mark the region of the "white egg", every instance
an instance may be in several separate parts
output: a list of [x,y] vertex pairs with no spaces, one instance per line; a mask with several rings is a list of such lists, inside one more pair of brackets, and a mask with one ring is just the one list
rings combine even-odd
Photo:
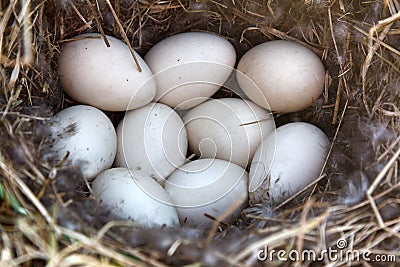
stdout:
[[111,213],[115,217],[135,221],[144,226],[149,227],[159,227],[164,225],[168,227],[180,224],[179,222],[176,210],[171,204],[172,200],[163,188],[151,178],[139,171],[135,171],[124,168],[114,168],[105,171],[97,176],[92,185],[92,189],[95,194]]
[[157,92],[155,100],[174,108],[183,109],[188,109],[205,101],[217,91],[224,83],[228,78],[232,71],[236,60],[236,53],[234,47],[225,39],[215,34],[198,32],[188,32],[175,35],[165,39],[153,46],[145,56],[145,60],[155,75],[157,83]]
[[[244,169],[237,165],[223,160],[215,159],[200,159],[186,164],[171,174],[165,185],[165,189],[171,197],[177,208],[178,215],[182,223],[195,226],[210,226],[214,221],[204,215],[207,214],[216,218],[228,211],[232,213],[223,221],[232,222],[239,215],[241,206],[246,205],[248,198],[247,186],[248,174]],[[235,211],[231,209],[237,204]]]
[[308,48],[293,42],[280,40],[263,43],[249,50],[240,60],[238,66],[237,79],[240,86],[244,93],[253,101],[257,104],[265,108],[282,113],[299,111],[311,106],[313,102],[322,94],[324,86],[325,69],[321,61],[315,53]]
[[213,99],[199,105],[188,111],[183,117],[188,136],[190,150],[202,158],[215,158],[226,160],[245,168],[251,161],[253,156],[261,141],[271,132],[276,129],[272,115],[268,112],[250,101],[234,98],[223,98],[221,99]]
[[172,108],[160,103],[151,103],[141,108],[127,112],[124,118],[117,127],[117,137],[118,141],[115,165],[141,171],[154,178],[162,184],[167,177],[177,168],[184,164],[186,159],[187,147],[187,137],[186,130],[182,121],[178,114]]
[[68,107],[55,115],[55,123],[52,128],[53,132],[51,137],[55,140],[51,149],[58,159],[61,160],[68,155],[67,160],[73,165],[79,166],[84,177],[90,180],[102,171],[111,167],[116,154],[117,140],[115,130],[111,121],[103,112],[94,107],[83,105]]
[[112,111],[123,111],[141,107],[152,101],[156,92],[156,84],[150,69],[141,57],[135,51],[134,53],[143,72],[139,72],[128,46],[119,40],[110,36],[106,36],[111,47],[107,47],[100,34],[92,34],[77,35],[74,41],[70,41],[63,45],[60,56],[58,71],[63,89],[69,96],[78,102],[94,106],[103,110]]
[[249,190],[251,200],[257,202],[266,196],[274,203],[280,203],[300,190],[319,177],[321,171],[325,160],[330,143],[326,135],[318,128],[312,124],[300,122],[295,122],[278,127],[276,131],[268,135],[262,142],[254,155],[249,174],[250,180]]

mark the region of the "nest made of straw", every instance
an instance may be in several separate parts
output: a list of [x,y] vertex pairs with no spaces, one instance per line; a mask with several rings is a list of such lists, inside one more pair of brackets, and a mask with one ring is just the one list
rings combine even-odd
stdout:
[[[400,119],[400,5],[397,0],[348,1],[342,0],[257,1],[253,0],[120,0],[49,0],[45,1],[11,0],[0,3],[0,188],[1,266],[75,266],[79,265],[100,266],[256,266],[265,264],[281,266],[300,265],[318,265],[340,266],[351,260],[353,265],[378,266],[377,256],[386,256],[385,266],[395,266],[400,254],[400,193],[399,189]],[[277,124],[299,120],[311,122],[324,130],[333,142],[321,177],[305,191],[272,210],[260,204],[249,208],[243,214],[243,218],[234,225],[217,225],[209,231],[188,228],[145,230],[131,222],[109,221],[108,216],[90,196],[86,185],[75,169],[49,162],[46,147],[47,128],[53,113],[74,103],[63,94],[56,74],[59,51],[63,41],[80,33],[101,31],[129,42],[142,55],[156,42],[170,35],[181,32],[201,30],[219,33],[235,45],[239,58],[245,51],[262,42],[275,39],[293,40],[313,49],[322,59],[327,69],[324,96],[304,112],[282,115],[277,118]],[[262,248],[292,250],[312,249],[319,255],[328,248],[338,248],[337,239],[346,240],[348,249],[371,252],[370,259],[332,259],[326,256],[318,260],[261,262],[255,255]],[[121,114],[109,114],[116,122]],[[216,96],[227,96],[223,89]]]

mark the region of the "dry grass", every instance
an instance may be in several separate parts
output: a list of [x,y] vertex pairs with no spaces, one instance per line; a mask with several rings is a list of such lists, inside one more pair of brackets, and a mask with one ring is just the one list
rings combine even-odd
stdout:
[[[260,266],[255,255],[262,248],[292,250],[314,249],[317,254],[329,248],[337,248],[337,239],[346,240],[348,249],[372,252],[371,259],[376,255],[393,255],[400,261],[400,172],[400,3],[396,0],[351,1],[337,0],[316,1],[196,0],[95,1],[49,0],[45,1],[12,0],[1,2],[0,14],[0,196],[2,200],[0,208],[0,266],[183,266]],[[152,230],[143,229],[131,222],[107,222],[107,216],[98,211],[91,213],[93,201],[82,186],[79,175],[62,163],[52,164],[46,155],[46,128],[50,123],[51,114],[72,103],[62,92],[56,73],[58,53],[63,42],[84,31],[97,31],[123,39],[142,54],[159,40],[174,33],[192,30],[219,32],[235,45],[239,57],[252,46],[271,39],[283,39],[298,42],[312,49],[322,58],[327,69],[324,97],[311,108],[304,112],[277,116],[278,124],[300,118],[318,125],[328,134],[332,141],[330,153],[319,180],[301,193],[271,211],[257,205],[248,211],[236,226],[216,225],[210,233],[194,229]],[[272,266],[343,266],[349,263],[324,258],[320,263],[275,261]],[[353,265],[377,266],[376,262],[361,260]],[[386,262],[384,266],[396,266],[396,262]]]

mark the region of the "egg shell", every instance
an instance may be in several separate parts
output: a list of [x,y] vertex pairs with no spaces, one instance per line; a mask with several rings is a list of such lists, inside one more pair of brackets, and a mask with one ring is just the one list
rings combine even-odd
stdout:
[[145,56],[145,60],[155,75],[157,83],[157,92],[155,100],[174,108],[183,109],[187,109],[202,103],[215,93],[224,83],[228,78],[232,71],[236,60],[236,53],[234,47],[225,39],[215,34],[199,32],[188,32],[174,35],[163,40],[151,48]]
[[105,171],[98,175],[93,182],[92,187],[93,192],[112,214],[116,218],[120,218],[135,221],[144,226],[149,227],[157,227],[164,226],[171,227],[179,224],[178,216],[175,208],[171,205],[172,200],[163,188],[155,181],[150,177],[139,171],[130,170],[126,168],[114,168]]
[[140,170],[163,184],[165,179],[177,168],[184,164],[186,158],[187,148],[187,133],[181,118],[172,108],[160,103],[151,103],[141,108],[127,112],[124,118],[119,124],[117,128],[117,140],[118,138],[117,153],[115,164],[116,166],[125,167],[136,170]]
[[94,107],[83,105],[78,105],[64,109],[55,115],[55,123],[52,127],[52,138],[54,141],[51,150],[60,161],[68,154],[67,160],[72,164],[79,167],[84,177],[90,180],[94,178],[100,172],[112,166],[116,153],[117,142],[116,133],[112,123],[108,117],[101,111]]
[[267,192],[270,199],[274,203],[280,203],[300,190],[319,177],[321,171],[325,160],[330,143],[326,135],[317,127],[311,124],[302,122],[295,122],[278,127],[276,131],[268,135],[261,143],[254,156],[250,169],[250,179],[249,190],[252,201],[259,202],[263,197],[263,192]]
[[247,186],[248,174],[244,169],[237,165],[223,160],[215,159],[200,159],[188,163],[178,169],[169,176],[164,188],[168,192],[176,206],[181,223],[194,226],[209,227],[214,222],[203,214],[208,214],[217,218],[238,203],[239,207],[234,212],[223,221],[232,222],[240,213],[240,205],[246,205],[248,198]]
[[74,37],[74,41],[70,41],[65,43],[62,48],[59,60],[58,71],[63,89],[71,98],[78,102],[94,106],[103,110],[112,111],[125,111],[143,106],[151,102],[155,95],[156,91],[156,84],[150,69],[141,57],[135,51],[134,54],[137,59],[143,72],[139,72],[128,46],[119,40],[110,36],[106,36],[111,47],[107,47],[100,34],[94,33],[90,34],[84,34]]
[[239,84],[244,93],[253,101],[257,104],[265,108],[282,113],[299,111],[311,106],[313,102],[322,94],[324,87],[325,69],[319,57],[311,50],[299,44],[289,41],[278,40],[260,44],[249,50],[240,60],[237,67],[238,71],[237,78]]
[[188,134],[189,149],[202,158],[212,158],[214,157],[232,162],[242,167],[246,168],[251,161],[256,150],[261,141],[271,132],[276,129],[272,115],[268,112],[250,101],[234,98],[223,98],[219,99],[213,99],[203,103],[193,108],[182,117]]

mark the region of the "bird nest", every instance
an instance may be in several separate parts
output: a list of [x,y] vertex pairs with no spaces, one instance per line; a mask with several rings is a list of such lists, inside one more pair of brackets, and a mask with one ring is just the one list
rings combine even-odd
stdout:
[[[260,1],[249,0],[88,0],[6,0],[0,2],[0,188],[1,266],[262,266],[309,266],[330,265],[395,266],[400,256],[400,159],[400,3],[396,0],[349,1],[337,0]],[[319,55],[327,69],[323,96],[305,111],[288,114],[274,114],[277,125],[300,120],[315,124],[325,132],[332,142],[322,174],[315,182],[274,209],[258,204],[244,210],[241,218],[232,226],[216,219],[213,228],[205,230],[183,226],[171,229],[145,229],[131,221],[112,221],[90,194],[90,186],[73,166],[50,162],[46,138],[53,113],[75,103],[63,93],[56,73],[58,56],[63,42],[83,32],[102,32],[128,42],[142,55],[160,40],[174,34],[189,31],[215,32],[235,45],[238,58],[256,44],[277,39],[290,40],[306,46]],[[115,124],[121,119],[121,113],[107,113]],[[213,97],[229,97],[231,93],[222,89]]]

